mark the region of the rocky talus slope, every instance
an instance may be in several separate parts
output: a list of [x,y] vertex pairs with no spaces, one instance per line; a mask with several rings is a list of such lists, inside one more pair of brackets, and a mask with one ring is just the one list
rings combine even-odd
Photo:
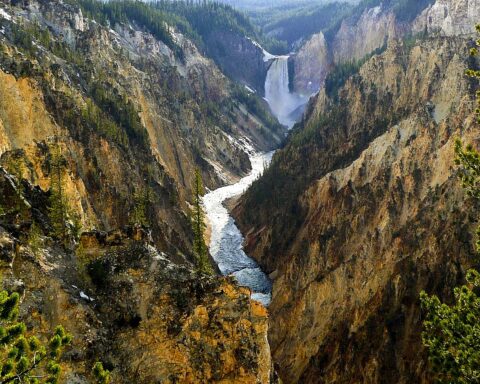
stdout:
[[284,383],[430,383],[420,338],[421,322],[419,292],[423,289],[448,299],[473,255],[472,232],[475,221],[455,173],[453,143],[457,136],[478,146],[478,129],[474,115],[474,87],[464,75],[465,67],[475,64],[468,59],[469,39],[437,37],[419,41],[413,47],[393,42],[383,54],[373,57],[331,99],[322,91],[311,104],[305,121],[294,130],[285,147],[276,154],[271,167],[243,198],[234,212],[246,236],[247,249],[271,275],[274,281],[269,338],[274,359]]

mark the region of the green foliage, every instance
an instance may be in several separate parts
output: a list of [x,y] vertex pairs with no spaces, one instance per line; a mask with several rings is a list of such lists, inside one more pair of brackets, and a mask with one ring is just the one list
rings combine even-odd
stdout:
[[65,168],[65,160],[62,156],[58,145],[54,145],[51,151],[50,168],[50,199],[49,216],[52,228],[52,235],[57,238],[64,240],[66,240],[68,232],[66,221],[67,221],[67,204],[63,189],[63,175]]
[[204,238],[206,226],[205,223],[205,218],[201,198],[205,194],[201,175],[199,170],[197,169],[194,176],[194,184],[193,209],[191,221],[194,236],[193,251],[196,258],[197,268],[198,272],[205,274],[212,274],[213,272],[208,255],[208,250]]
[[339,2],[332,2],[327,4],[308,4],[302,3],[298,5],[281,5],[265,11],[262,20],[258,20],[258,16],[253,16],[259,23],[263,24],[263,31],[269,35],[272,34],[278,39],[285,42],[290,46],[296,42],[303,39],[307,39],[312,35],[321,31],[326,31],[333,27],[349,13],[352,8],[350,4]]
[[338,64],[327,76],[325,83],[325,90],[328,96],[334,98],[338,96],[338,92],[345,84],[348,79],[354,75],[357,74],[361,67],[371,58],[375,55],[381,54],[386,48],[386,43],[385,45],[375,50],[371,53],[367,55],[363,58],[359,60]]
[[35,336],[28,336],[25,324],[17,321],[19,302],[19,293],[9,293],[5,291],[0,291],[0,359],[1,363],[0,370],[0,383],[25,384],[54,384],[58,383],[61,371],[59,361],[63,348],[71,343],[72,338],[61,326],[57,327],[51,339],[45,345]]
[[262,103],[261,99],[250,93],[243,87],[239,85],[235,85],[232,94],[233,98],[239,101],[245,105],[248,111],[252,114],[256,115],[267,126],[278,130],[282,129],[276,118],[274,118],[268,110],[266,106]]
[[96,0],[78,0],[73,2],[74,4],[78,3],[81,7],[86,16],[94,19],[100,23],[107,26],[114,26],[120,23],[131,23],[139,26],[147,30],[158,39],[163,42],[180,58],[182,58],[182,51],[175,41],[168,27],[172,20],[164,13],[159,10],[155,9],[149,4],[140,1],[126,0],[120,0],[107,2],[103,2]]
[[[105,132],[108,136],[113,138],[119,143],[126,144],[126,136],[134,143],[149,147],[149,138],[148,133],[142,123],[137,110],[132,102],[125,97],[119,94],[117,90],[108,83],[94,82],[91,86],[90,92],[93,99],[103,113],[99,111],[91,104],[91,111],[88,111],[89,107],[87,103],[87,116],[94,119],[95,125],[101,131]],[[112,119],[118,127],[119,126],[123,128],[125,132],[123,133],[112,123]],[[110,119],[104,116],[105,111],[110,117]],[[102,123],[106,123],[106,126],[101,126]],[[90,112],[94,114],[88,115]]]
[[[480,70],[471,69],[467,69],[466,71],[466,75],[476,80],[480,80]],[[477,98],[476,103],[476,110],[475,110],[478,120],[479,124],[480,122],[480,90],[477,90],[476,95]],[[479,52],[480,42],[480,37],[476,42],[476,47],[473,47],[470,51],[471,56],[474,57],[478,56]],[[476,26],[476,30],[479,35],[480,35],[480,24]]]
[[480,287],[480,274],[476,271],[472,270],[467,273],[467,280],[470,285],[456,288],[454,292],[456,302],[453,306],[442,304],[437,296],[429,296],[423,291],[421,295],[422,308],[426,314],[424,322],[424,330],[422,337],[424,345],[428,348],[430,364],[439,383],[478,383],[480,379],[480,321],[480,299],[473,290]]
[[85,107],[82,111],[82,117],[90,128],[120,145],[126,147],[128,146],[128,137],[125,132],[94,103],[92,99],[88,98]]
[[62,154],[57,142],[51,147],[50,168],[50,178],[49,217],[51,225],[51,235],[66,244],[70,241],[77,239],[81,231],[80,217],[73,211],[68,202],[64,189],[64,175],[66,167],[66,161]]
[[12,41],[16,47],[31,57],[35,57],[40,46],[43,47],[51,52],[55,55],[74,64],[80,64],[84,59],[74,50],[70,48],[66,42],[55,40],[50,32],[47,28],[43,28],[38,24],[34,22],[29,22],[21,24],[13,23],[10,26],[10,30]]
[[355,74],[357,74],[360,68],[365,61],[361,60],[339,64],[329,73],[325,81],[325,91],[329,97],[334,97],[338,95],[338,91],[343,87],[348,79]]
[[434,0],[396,0],[392,2],[393,4],[392,9],[395,14],[400,22],[410,22],[416,18],[426,7],[434,2]]
[[104,369],[103,364],[100,362],[96,362],[94,366],[92,371],[95,378],[97,384],[108,384],[110,381],[110,373],[108,370]]
[[[469,270],[466,277],[468,284],[454,289],[455,303],[451,306],[442,303],[436,295],[430,296],[423,292],[421,294],[422,307],[425,313],[424,328],[422,335],[423,343],[428,348],[429,361],[435,377],[439,383],[471,384],[480,382],[480,298],[478,294],[480,287],[480,273],[475,270]],[[464,146],[458,138],[455,143],[456,163],[460,168],[459,176],[468,196],[480,200],[480,154],[470,145]],[[480,78],[479,74],[466,71],[471,77]],[[480,241],[477,240],[476,247],[480,253]],[[480,236],[480,227],[476,233]],[[476,28],[480,33],[480,25]],[[476,50],[471,54],[477,54]],[[476,97],[480,97],[479,92]]]
[[357,6],[354,14],[358,17],[365,8],[371,8],[382,4],[387,9],[393,11],[398,21],[403,22],[410,22],[416,18],[426,7],[434,2],[434,0],[366,0],[362,0]]
[[43,233],[41,229],[35,221],[34,221],[31,226],[27,240],[28,244],[32,251],[35,256],[38,256],[39,252],[43,245],[43,242],[42,237]]
[[140,225],[146,227],[150,225],[148,218],[148,210],[150,206],[151,202],[151,192],[148,187],[144,190],[138,191],[134,193],[133,200],[133,209],[130,220],[132,225]]
[[118,23],[131,23],[139,26],[147,30],[173,50],[177,57],[183,60],[183,51],[171,34],[169,26],[173,27],[194,41],[200,50],[209,51],[213,49],[214,42],[208,39],[213,34],[219,32],[227,32],[249,37],[263,43],[267,47],[283,53],[287,51],[286,45],[274,39],[267,38],[254,28],[247,16],[227,5],[214,1],[199,1],[185,0],[173,1],[163,0],[151,1],[147,4],[139,1],[129,0],[118,0],[114,2],[101,2],[97,0],[77,0],[87,16],[93,18],[104,25],[114,26]]
[[459,174],[463,186],[466,190],[467,195],[480,200],[480,154],[470,145],[464,146],[459,138],[455,143],[455,150],[456,156],[455,163],[461,167]]

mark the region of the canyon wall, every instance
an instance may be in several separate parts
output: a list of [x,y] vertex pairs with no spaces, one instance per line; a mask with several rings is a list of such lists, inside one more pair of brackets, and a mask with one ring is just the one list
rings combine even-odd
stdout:
[[415,32],[421,32],[425,31],[439,33],[446,36],[465,35],[471,35],[473,28],[479,21],[479,16],[478,11],[480,4],[479,0],[438,0],[431,5],[420,14],[415,21],[413,28]]
[[319,32],[311,37],[300,49],[293,58],[294,72],[294,89],[309,94],[315,92],[320,89],[333,64],[328,45],[323,33]]
[[[21,293],[20,317],[30,331],[45,340],[56,325],[61,324],[74,336],[72,347],[66,349],[61,361],[63,381],[80,384],[93,383],[92,366],[99,360],[112,372],[112,383],[269,383],[273,372],[267,336],[268,318],[265,308],[250,299],[250,291],[239,287],[233,279],[199,275],[195,270],[196,258],[192,251],[193,233],[189,216],[194,172],[199,169],[207,188],[217,188],[250,172],[249,151],[273,149],[284,137],[285,130],[269,113],[263,101],[232,82],[191,40],[173,28],[168,29],[176,45],[172,47],[146,29],[128,22],[107,26],[84,15],[79,7],[68,1],[1,2],[0,6],[0,262],[3,288]],[[72,233],[67,239],[54,232],[57,224]],[[54,204],[62,208],[61,223],[53,216]],[[59,197],[53,194],[54,179],[61,185]]]
[[474,114],[474,87],[463,73],[469,65],[469,40],[459,37],[431,37],[411,45],[391,41],[385,52],[370,59],[331,98],[323,91],[310,103],[305,121],[294,129],[284,148],[275,155],[271,167],[241,200],[233,213],[246,236],[246,251],[255,257],[274,280],[269,337],[274,360],[285,383],[431,383],[420,338],[421,324],[419,293],[423,289],[449,300],[453,288],[461,282],[465,267],[472,264],[474,251],[472,235],[476,219],[469,212],[472,203],[466,199],[456,176],[453,145],[456,136],[478,147],[478,130]]
[[[94,231],[83,234],[75,251],[67,250],[45,237],[48,226],[48,195],[25,181],[19,185],[13,176],[0,167],[0,192],[7,202],[4,208],[20,207],[24,220],[19,221],[18,215],[0,215],[0,266],[3,287],[21,293],[20,317],[39,338],[47,337],[55,326],[62,324],[73,337],[72,347],[66,348],[62,361],[62,382],[82,384],[92,383],[91,369],[96,361],[101,361],[112,373],[112,381],[118,383],[247,383],[269,383],[272,367],[267,339],[268,322],[265,308],[258,303],[251,301],[249,289],[240,289],[232,279],[203,276],[169,261],[171,256],[155,248],[149,231],[138,226],[108,232]],[[38,224],[35,244],[24,239],[29,236],[28,224],[33,218]]]
[[[54,142],[58,144],[67,160],[67,193],[85,228],[103,228],[108,230],[128,224],[136,203],[131,197],[152,190],[152,200],[148,215],[153,226],[156,243],[182,257],[190,248],[191,233],[185,212],[187,208],[185,201],[191,199],[191,186],[195,169],[200,168],[206,186],[213,188],[244,175],[249,171],[250,165],[243,140],[250,146],[262,150],[272,149],[283,137],[283,128],[264,110],[260,117],[244,102],[255,95],[237,97],[235,86],[218,68],[212,60],[201,55],[194,44],[178,32],[174,32],[176,41],[183,50],[181,59],[164,43],[148,32],[129,25],[116,25],[109,29],[84,16],[77,6],[52,1],[31,1],[24,7],[6,6],[0,18],[3,32],[1,42],[0,75],[2,79],[0,109],[1,164],[10,169],[16,164],[23,176],[46,191],[49,187],[49,160]],[[48,28],[46,36],[35,30],[36,26]]]

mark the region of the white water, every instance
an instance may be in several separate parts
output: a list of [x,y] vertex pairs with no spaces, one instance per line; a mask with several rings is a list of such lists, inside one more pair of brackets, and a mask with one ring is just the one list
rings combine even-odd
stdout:
[[210,253],[218,265],[222,274],[235,276],[240,285],[252,288],[252,298],[266,305],[270,304],[272,284],[268,278],[255,261],[247,256],[243,249],[243,236],[223,204],[227,199],[241,195],[261,174],[271,160],[273,152],[269,153],[251,156],[252,172],[246,177],[241,179],[238,183],[215,190],[205,195],[203,201],[206,214],[211,227]]
[[299,113],[308,100],[308,97],[290,92],[289,85],[289,81],[288,62],[289,56],[274,56],[265,51],[265,60],[272,60],[272,63],[268,71],[265,84],[265,98],[269,105],[273,114],[277,117],[280,122],[290,128],[294,125],[298,117],[302,113]]

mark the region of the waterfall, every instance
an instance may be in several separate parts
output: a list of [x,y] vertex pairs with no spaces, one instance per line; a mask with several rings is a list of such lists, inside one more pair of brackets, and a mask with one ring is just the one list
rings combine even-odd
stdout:
[[289,87],[289,75],[288,64],[289,56],[275,56],[265,53],[266,60],[272,60],[272,63],[268,71],[265,84],[265,98],[269,105],[273,114],[276,116],[281,123],[291,128],[303,111],[303,107],[309,98],[295,93],[291,93]]

